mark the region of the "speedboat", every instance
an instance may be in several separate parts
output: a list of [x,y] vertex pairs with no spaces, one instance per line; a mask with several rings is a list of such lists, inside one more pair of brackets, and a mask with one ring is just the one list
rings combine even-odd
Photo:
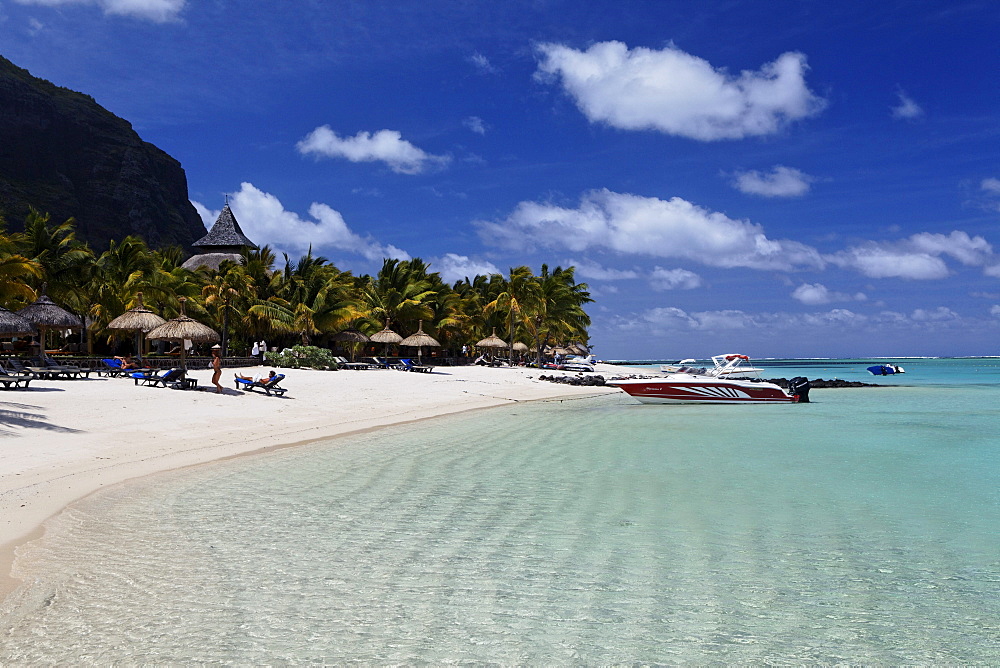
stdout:
[[669,373],[686,372],[690,371],[693,366],[697,364],[697,360],[693,359],[683,359],[678,362],[669,364],[662,364],[659,370],[663,373]]
[[757,376],[751,379],[739,377],[739,368],[750,359],[744,355],[724,355],[722,362],[716,368],[704,371],[698,370],[670,373],[657,377],[637,377],[608,380],[605,384],[617,387],[643,403],[808,403],[809,381],[803,377],[792,378],[789,391],[774,383],[762,380]]
[[[713,356],[711,359],[715,367],[707,373],[721,378],[748,379],[760,378],[760,373],[765,370],[749,365],[749,356],[733,354]],[[739,358],[739,364],[731,365],[730,362],[735,358]]]
[[874,375],[892,375],[905,373],[905,370],[901,367],[897,365],[887,364],[877,365],[867,367],[867,370]]

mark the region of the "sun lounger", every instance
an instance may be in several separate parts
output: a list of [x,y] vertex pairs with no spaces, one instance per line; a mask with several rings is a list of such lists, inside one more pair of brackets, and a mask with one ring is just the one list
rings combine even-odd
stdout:
[[347,358],[334,356],[333,358],[340,367],[353,370],[364,370],[372,368],[371,364],[364,362],[351,362],[346,359]]
[[9,390],[13,384],[13,389],[18,389],[27,388],[31,380],[35,380],[37,378],[32,374],[23,375],[17,374],[13,375],[9,374],[4,371],[0,371],[0,384],[2,384],[4,390]]
[[125,368],[120,360],[114,359],[102,359],[102,368],[93,370],[99,375],[103,374],[110,377],[130,377],[135,373],[149,373],[153,370],[148,367]]
[[84,369],[78,366],[72,365],[61,365],[49,358],[34,359],[35,367],[28,368],[42,368],[52,371],[58,371],[63,377],[70,378],[89,378],[90,369]]
[[179,368],[172,368],[159,374],[151,372],[136,372],[129,374],[134,380],[134,384],[138,386],[140,384],[153,387],[160,385],[164,387],[174,384],[178,384],[184,379],[185,371]]
[[14,359],[7,359],[7,367],[17,375],[29,375],[43,379],[51,379],[58,378],[62,373],[53,369],[47,369],[43,367],[25,366],[20,360]]
[[387,360],[376,357],[371,357],[367,359],[369,359],[372,365],[378,368],[385,369],[389,369],[390,366]]
[[128,371],[124,369],[120,360],[106,358],[101,360],[103,367],[95,371],[99,375],[103,374],[107,376],[114,377],[124,376]]
[[287,389],[279,387],[279,382],[285,378],[285,374],[276,374],[272,379],[250,380],[237,377],[235,381],[236,388],[251,392],[255,390],[255,388],[263,391],[269,396],[274,395],[283,396]]
[[414,364],[411,359],[402,359],[400,360],[402,367],[403,365],[403,370],[427,373],[431,372],[433,368],[432,366]]

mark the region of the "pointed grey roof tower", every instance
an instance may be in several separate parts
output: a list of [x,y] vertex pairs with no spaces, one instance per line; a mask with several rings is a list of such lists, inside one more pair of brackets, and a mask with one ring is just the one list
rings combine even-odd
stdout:
[[246,247],[255,251],[259,247],[245,236],[231,210],[227,201],[217,220],[209,232],[203,237],[191,245],[204,251],[188,259],[182,266],[187,269],[194,270],[202,266],[217,269],[225,259],[239,263],[241,259],[242,248]]

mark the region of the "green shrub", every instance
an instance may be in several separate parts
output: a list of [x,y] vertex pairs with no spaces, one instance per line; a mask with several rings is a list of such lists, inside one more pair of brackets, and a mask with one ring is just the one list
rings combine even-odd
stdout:
[[265,360],[269,365],[284,368],[306,368],[335,370],[339,367],[334,360],[330,350],[313,346],[303,346],[299,345],[279,352],[265,352]]

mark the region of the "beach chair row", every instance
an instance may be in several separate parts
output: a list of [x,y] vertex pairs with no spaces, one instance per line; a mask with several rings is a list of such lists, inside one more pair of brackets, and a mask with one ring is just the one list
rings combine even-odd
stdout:
[[0,384],[5,389],[26,389],[31,381],[40,379],[45,380],[76,379],[89,377],[91,370],[71,365],[61,365],[47,358],[34,358],[27,360],[27,364],[16,358],[9,358],[0,365]]
[[367,358],[369,362],[361,363],[366,365],[365,368],[373,368],[390,369],[428,373],[432,371],[433,366],[417,364],[410,359],[401,359],[397,362],[391,362],[384,358],[375,357]]

